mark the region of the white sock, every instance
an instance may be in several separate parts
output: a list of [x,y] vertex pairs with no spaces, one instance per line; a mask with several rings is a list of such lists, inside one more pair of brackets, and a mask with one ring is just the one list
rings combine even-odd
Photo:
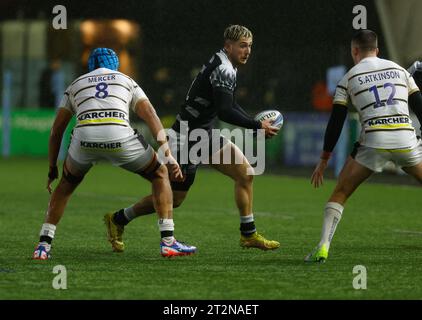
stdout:
[[256,230],[254,222],[254,217],[252,213],[246,216],[240,216],[240,230],[242,235],[247,237],[252,235],[252,234],[256,232]]
[[329,202],[326,204],[323,225],[322,229],[321,238],[319,246],[325,244],[329,250],[329,248],[337,226],[341,218],[344,207],[338,203],[334,202]]
[[[175,241],[173,233],[174,231],[174,224],[173,219],[159,219],[158,223],[160,234],[161,232],[161,238],[163,242],[167,245],[170,245]],[[167,232],[165,231],[171,231],[172,236],[163,236],[163,232]]]
[[124,208],[124,216],[128,219],[126,220],[130,221],[137,217],[136,216],[134,210],[133,211],[133,206],[126,208]]
[[240,216],[240,219],[241,223],[247,223],[254,222],[254,217],[252,213],[250,215],[244,216]]
[[47,223],[44,223],[42,226],[40,233],[40,236],[47,236],[53,239],[54,239],[56,229],[56,225],[51,224]]

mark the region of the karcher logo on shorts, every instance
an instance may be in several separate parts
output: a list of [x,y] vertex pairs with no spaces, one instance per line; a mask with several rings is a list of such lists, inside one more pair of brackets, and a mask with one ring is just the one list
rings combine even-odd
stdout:
[[98,149],[109,150],[118,149],[122,147],[121,142],[106,143],[100,142],[90,142],[82,141],[81,140],[80,145],[83,148]]

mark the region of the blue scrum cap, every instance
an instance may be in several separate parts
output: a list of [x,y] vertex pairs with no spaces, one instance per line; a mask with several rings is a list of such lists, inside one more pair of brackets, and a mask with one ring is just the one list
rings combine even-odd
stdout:
[[119,66],[119,61],[118,57],[115,52],[111,49],[107,48],[95,48],[91,53],[88,59],[88,66],[89,72],[93,71],[94,69],[101,68],[107,68],[113,70],[117,70]]

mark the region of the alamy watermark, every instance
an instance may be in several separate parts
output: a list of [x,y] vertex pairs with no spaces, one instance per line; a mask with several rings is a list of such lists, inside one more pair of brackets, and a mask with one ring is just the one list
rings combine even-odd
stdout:
[[67,29],[67,10],[65,6],[63,5],[55,5],[52,10],[52,13],[57,15],[53,18],[52,23],[52,27],[57,30],[63,29]]
[[366,29],[367,29],[367,10],[365,6],[363,5],[357,5],[353,7],[352,13],[356,15],[353,20],[352,23],[352,25],[355,30]]
[[58,275],[54,277],[52,283],[52,287],[57,290],[63,289],[67,289],[67,271],[65,266],[61,265],[55,265],[53,269],[53,273]]
[[[245,160],[252,166],[247,169],[247,175],[259,175],[263,173],[265,169],[265,130],[261,129],[256,130],[248,129],[242,130],[238,128],[232,130],[226,129],[206,129],[198,128],[189,130],[187,121],[180,121],[180,130],[177,132],[172,129],[162,131],[158,133],[157,141],[164,142],[168,140],[168,145],[161,146],[158,150],[158,155],[164,164],[168,163],[170,159],[164,155],[168,147],[170,147],[171,153],[180,165],[189,164],[243,164]],[[237,150],[233,153],[233,147]],[[233,138],[234,143],[230,143]]]
[[353,285],[354,290],[366,290],[367,288],[367,270],[365,266],[361,265],[357,265],[353,267],[353,274],[357,275],[353,278],[352,286]]

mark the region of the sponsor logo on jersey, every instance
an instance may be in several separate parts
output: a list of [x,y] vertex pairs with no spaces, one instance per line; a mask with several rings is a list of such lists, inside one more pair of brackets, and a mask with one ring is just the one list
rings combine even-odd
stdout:
[[410,124],[410,120],[408,117],[404,116],[399,116],[401,117],[394,117],[382,118],[370,120],[368,122],[368,126],[372,127],[373,126],[385,125],[404,124]]
[[81,121],[95,119],[114,118],[126,120],[125,117],[125,113],[117,111],[95,111],[91,112],[87,112],[82,114],[78,116],[78,121]]

